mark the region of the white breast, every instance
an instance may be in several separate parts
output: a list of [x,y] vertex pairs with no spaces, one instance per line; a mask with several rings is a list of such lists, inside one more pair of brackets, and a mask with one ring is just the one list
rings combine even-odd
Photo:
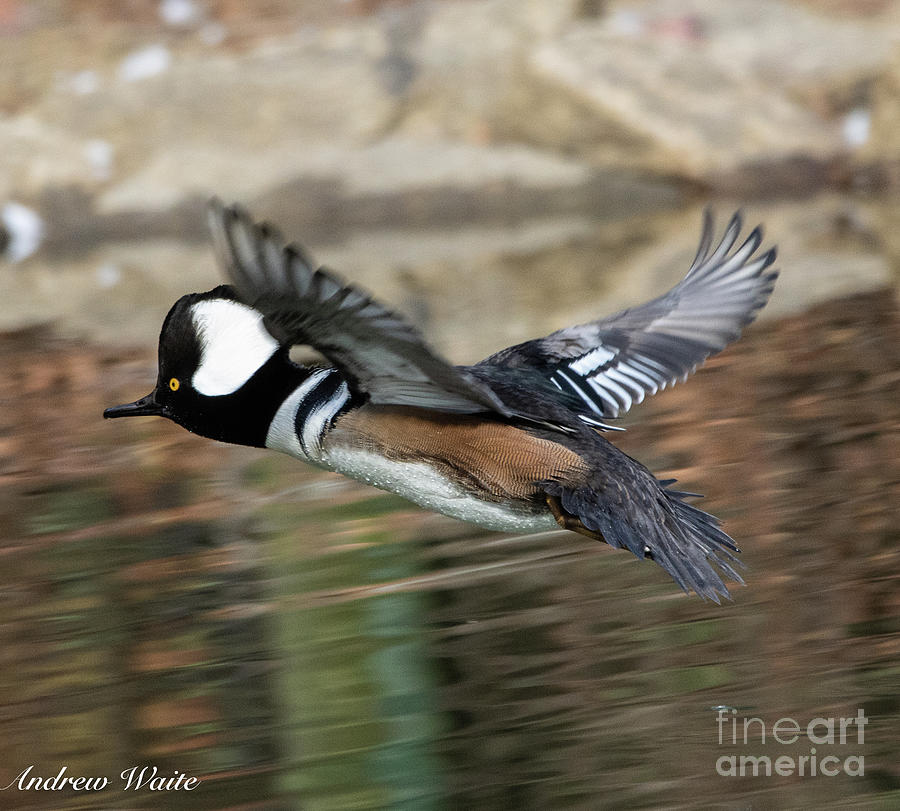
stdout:
[[331,372],[327,369],[320,369],[311,373],[309,377],[282,403],[270,425],[266,440],[267,447],[313,463],[317,462],[305,452],[296,429],[296,420],[298,411],[311,393]]
[[327,468],[384,490],[395,493],[425,508],[463,521],[470,522],[491,530],[522,533],[555,529],[558,525],[550,512],[536,515],[528,511],[478,499],[458,484],[425,463],[396,461],[365,450],[341,447],[330,449],[324,453],[320,463]]

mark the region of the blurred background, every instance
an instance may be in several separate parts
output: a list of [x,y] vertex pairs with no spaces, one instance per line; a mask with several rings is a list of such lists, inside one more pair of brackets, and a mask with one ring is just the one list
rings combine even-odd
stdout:
[[[0,0],[0,765],[2,808],[380,809],[385,808],[896,808],[900,803],[900,550],[900,320],[896,293],[900,260],[900,0],[233,0]],[[423,512],[397,498],[271,453],[216,445],[162,421],[102,422],[102,407],[144,396],[155,382],[156,335],[172,301],[220,282],[203,226],[203,204],[212,194],[240,202],[410,318],[455,362],[474,362],[496,349],[657,296],[682,276],[693,257],[705,204],[724,221],[738,207],[778,245],[782,276],[759,324],[691,380],[635,409],[614,441],[663,477],[676,476],[742,545],[747,580],[722,607],[682,594],[661,570],[567,532],[505,537]],[[856,716],[861,708],[869,720],[862,742],[852,729],[845,745],[742,739],[741,718],[809,720]],[[722,776],[721,756],[817,756],[863,757],[863,774]],[[124,791],[120,772],[147,764],[202,780],[194,791]],[[107,776],[104,791],[20,790],[19,775],[31,765],[30,776]],[[737,719],[737,740],[719,738],[719,711]]]

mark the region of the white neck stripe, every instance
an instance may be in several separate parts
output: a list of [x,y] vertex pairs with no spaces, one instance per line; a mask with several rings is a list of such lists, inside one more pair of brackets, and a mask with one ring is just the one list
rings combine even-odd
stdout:
[[309,394],[332,370],[325,368],[314,371],[287,397],[278,410],[270,425],[266,440],[266,446],[271,449],[278,450],[305,460],[310,459],[301,444],[295,426],[296,415],[303,401]]
[[300,443],[311,458],[320,458],[322,454],[322,445],[321,441],[326,427],[345,404],[349,397],[349,392],[346,382],[342,381],[332,397],[319,405],[307,415],[302,430]]

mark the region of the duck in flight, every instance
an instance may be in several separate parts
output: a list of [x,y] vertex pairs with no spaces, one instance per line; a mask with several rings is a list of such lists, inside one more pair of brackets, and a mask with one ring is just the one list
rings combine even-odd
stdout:
[[[699,248],[686,277],[670,291],[646,304],[501,350],[473,366],[454,366],[429,347],[420,333],[403,318],[324,268],[317,269],[300,246],[287,245],[273,226],[255,223],[243,209],[213,200],[207,215],[216,253],[231,284],[180,297],[164,319],[159,342],[157,383],[150,394],[134,402],[105,409],[104,417],[162,416],[201,436],[236,444],[270,448],[400,495],[424,507],[493,530],[523,533],[563,527],[656,562],[685,590],[715,601],[728,594],[722,575],[741,583],[735,545],[713,516],[687,503],[692,494],[670,489],[674,480],[661,480],[606,439],[610,420],[690,373],[733,340],[767,302],[776,279],[774,247],[759,253],[763,234],[758,226],[741,242],[742,220],[736,213],[716,246],[711,214],[705,213]],[[293,345],[312,345],[328,365],[302,366],[288,356]]]

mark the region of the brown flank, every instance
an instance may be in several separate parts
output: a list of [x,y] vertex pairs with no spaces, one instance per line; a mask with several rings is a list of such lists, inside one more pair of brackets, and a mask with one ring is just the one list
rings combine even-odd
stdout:
[[431,462],[484,497],[487,493],[496,501],[507,499],[543,500],[543,494],[534,483],[551,478],[575,483],[583,480],[588,468],[581,456],[560,444],[534,436],[524,430],[505,423],[470,415],[448,414],[413,408],[366,405],[339,418],[327,441],[328,445],[361,448],[399,461]]

